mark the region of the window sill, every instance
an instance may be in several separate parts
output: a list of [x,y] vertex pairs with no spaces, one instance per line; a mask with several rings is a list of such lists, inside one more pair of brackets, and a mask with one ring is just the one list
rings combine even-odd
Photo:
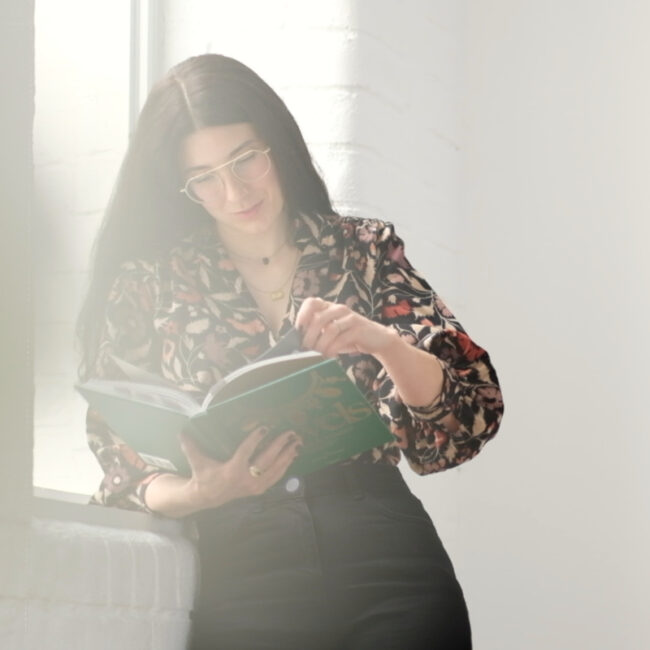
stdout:
[[34,487],[33,491],[32,512],[33,516],[40,519],[53,519],[116,528],[147,531],[171,537],[187,536],[190,528],[186,522],[118,508],[96,506],[88,504],[89,496],[75,493],[71,493],[39,487]]

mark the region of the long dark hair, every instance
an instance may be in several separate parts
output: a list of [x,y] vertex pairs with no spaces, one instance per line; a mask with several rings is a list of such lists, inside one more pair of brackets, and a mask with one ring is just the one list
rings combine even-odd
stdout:
[[78,320],[77,335],[81,350],[80,376],[84,378],[92,374],[103,323],[106,298],[121,264],[128,259],[151,259],[184,236],[211,219],[201,206],[191,203],[179,192],[182,182],[179,166],[180,143],[191,133],[204,127],[247,122],[252,124],[260,138],[270,147],[289,215],[334,213],[327,190],[314,165],[298,125],[282,100],[257,74],[239,61],[218,54],[206,54],[187,59],[173,68],[153,87],[143,108],[122,165],[94,245],[89,286]]

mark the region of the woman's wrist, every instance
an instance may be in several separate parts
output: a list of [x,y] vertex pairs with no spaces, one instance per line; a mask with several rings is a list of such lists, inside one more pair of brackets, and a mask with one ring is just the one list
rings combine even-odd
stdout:
[[204,510],[218,507],[224,504],[228,499],[224,497],[224,490],[214,486],[209,490],[202,486],[196,478],[193,477],[188,480],[183,489],[182,500],[192,512],[190,514]]
[[436,356],[409,343],[394,330],[394,340],[380,352],[374,355],[392,379],[400,399],[410,407],[421,408],[431,408],[440,398],[443,389],[444,375],[441,363]]
[[394,328],[382,325],[386,332],[384,343],[373,355],[387,370],[389,366],[393,366],[399,361],[403,354],[409,354],[413,348],[410,344],[405,341]]
[[166,473],[160,475],[149,484],[145,493],[145,504],[152,511],[167,517],[180,518],[197,512],[205,508],[194,480],[190,478],[182,477],[175,474]]

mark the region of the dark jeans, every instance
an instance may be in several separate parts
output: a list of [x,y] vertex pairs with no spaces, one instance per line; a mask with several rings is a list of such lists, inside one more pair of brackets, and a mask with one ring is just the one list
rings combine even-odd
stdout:
[[350,650],[423,649],[470,650],[471,644],[469,623],[463,595],[448,557],[426,512],[405,484],[397,468],[357,463],[323,470],[302,479],[284,480],[263,496],[236,501],[197,516],[202,583],[193,618],[193,650],[294,650]]

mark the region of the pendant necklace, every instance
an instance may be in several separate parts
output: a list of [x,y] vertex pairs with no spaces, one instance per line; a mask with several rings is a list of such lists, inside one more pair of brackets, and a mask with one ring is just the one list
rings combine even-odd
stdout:
[[282,300],[286,295],[284,290],[287,284],[294,274],[297,268],[300,257],[300,251],[297,249],[295,259],[292,265],[289,273],[278,288],[270,290],[261,288],[256,286],[247,280],[245,281],[249,289],[251,289],[257,292],[269,295],[270,299],[274,301]]
[[278,248],[271,252],[268,256],[256,257],[252,257],[241,254],[236,252],[229,249],[225,249],[230,257],[233,257],[250,262],[254,262],[261,263],[267,267],[270,263],[271,259],[275,257],[286,246],[288,242],[288,238],[282,242]]

